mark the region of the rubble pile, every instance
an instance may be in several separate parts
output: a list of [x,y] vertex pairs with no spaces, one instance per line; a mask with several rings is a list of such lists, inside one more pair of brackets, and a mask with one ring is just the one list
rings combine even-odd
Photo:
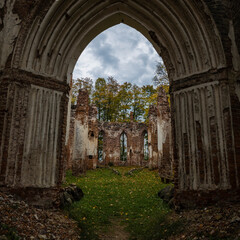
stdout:
[[219,205],[211,206],[199,209],[186,210],[186,209],[179,212],[174,212],[171,216],[170,221],[178,221],[184,223],[183,232],[178,236],[174,236],[171,240],[189,239],[194,240],[205,240],[214,239],[218,240],[223,239],[240,240],[240,203],[234,204],[229,204],[225,203],[224,205]]
[[14,200],[13,196],[0,193],[0,239],[4,240],[5,239],[57,239],[57,240],[68,239],[75,240],[79,239],[79,230],[76,222],[70,219],[61,211],[57,209],[41,209],[30,206],[23,201],[18,201]]

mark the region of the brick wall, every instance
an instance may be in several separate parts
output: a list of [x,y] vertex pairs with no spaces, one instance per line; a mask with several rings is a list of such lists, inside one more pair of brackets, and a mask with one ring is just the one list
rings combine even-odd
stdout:
[[[103,147],[104,156],[105,156],[103,164],[107,166],[110,162],[117,166],[143,166],[148,165],[148,161],[144,161],[144,135],[147,131],[147,126],[142,123],[131,122],[125,123],[112,123],[106,122],[104,123],[99,123],[99,132],[102,132],[104,134]],[[127,137],[127,161],[125,162],[120,160],[120,137],[122,133],[125,133]]]
[[158,144],[158,162],[159,174],[161,178],[167,181],[172,180],[173,180],[173,154],[172,150],[171,131],[171,119],[170,108],[167,95],[163,88],[160,88],[158,95],[157,115],[158,137],[157,136]]
[[[68,99],[63,92],[54,90],[51,88],[61,89],[64,85],[50,82],[48,86],[48,79],[42,79],[38,83],[37,76],[35,76],[36,83],[44,85],[44,87],[37,85],[33,85],[34,77],[32,74],[30,79],[27,73],[14,71],[15,75],[11,72],[5,75],[2,75],[0,80],[1,84],[0,88],[3,94],[7,94],[5,103],[1,100],[1,113],[5,112],[1,117],[1,126],[4,124],[0,131],[1,135],[0,176],[2,184],[14,187],[55,187],[61,183],[64,175],[64,144],[67,112],[66,109]],[[18,80],[11,78],[12,73]],[[64,90],[67,92],[67,88]]]

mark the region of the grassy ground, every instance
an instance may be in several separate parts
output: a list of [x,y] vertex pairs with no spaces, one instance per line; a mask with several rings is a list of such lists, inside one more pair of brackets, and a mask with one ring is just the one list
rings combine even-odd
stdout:
[[122,223],[126,226],[126,229],[131,235],[130,239],[152,239],[165,239],[179,230],[180,223],[168,223],[167,216],[170,211],[168,207],[158,198],[157,194],[159,190],[167,185],[161,183],[156,171],[151,171],[145,169],[134,172],[132,176],[125,174],[132,168],[124,167],[113,167],[119,171],[120,175],[116,175],[111,169],[99,169],[87,172],[86,176],[77,178],[72,176],[70,172],[67,173],[66,180],[66,185],[73,183],[77,184],[84,192],[84,198],[79,202],[74,203],[69,209],[66,209],[71,217],[78,221],[79,225],[82,230],[82,239],[98,239],[97,233],[101,229],[107,230],[112,219],[121,219]]

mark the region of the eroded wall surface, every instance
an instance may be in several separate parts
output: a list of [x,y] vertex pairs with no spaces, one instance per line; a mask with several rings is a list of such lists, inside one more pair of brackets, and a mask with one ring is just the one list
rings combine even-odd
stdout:
[[171,117],[169,104],[167,95],[163,88],[160,88],[158,95],[157,104],[156,106],[150,106],[149,113],[148,137],[149,139],[149,158],[150,156],[149,164],[149,168],[158,168],[160,177],[165,181],[173,180],[173,154],[171,130]]
[[73,174],[77,175],[83,173],[88,169],[92,169],[96,168],[97,162],[97,155],[98,133],[97,111],[95,107],[89,105],[89,98],[87,90],[80,89],[77,101],[77,106],[75,114],[74,133],[74,137],[72,151],[73,151],[72,156],[72,166]]
[[157,106],[157,129],[158,151],[158,162],[159,174],[161,178],[167,181],[169,180],[173,180],[173,158],[172,137],[172,132],[170,108],[167,95],[163,88],[160,88],[158,95]]
[[59,151],[59,146],[63,146],[62,137],[63,132],[62,125],[66,118],[66,111],[64,109],[67,99],[62,90],[55,90],[52,88],[46,88],[43,83],[42,86],[31,84],[27,77],[19,75],[19,78],[24,78],[17,82],[12,82],[5,79],[4,83],[1,87],[1,109],[2,109],[0,117],[1,121],[0,156],[0,183],[4,185],[15,187],[53,187],[62,181],[64,168],[63,159],[63,151]]
[[[103,132],[103,147],[104,159],[102,164],[107,165],[111,162],[112,163],[117,166],[144,166],[148,165],[148,161],[144,161],[144,134],[147,133],[147,126],[142,123],[131,122],[125,123],[113,123],[106,122],[102,123],[99,123],[99,132]],[[120,137],[124,132],[127,137],[127,161],[121,161],[120,156]]]
[[149,109],[149,116],[148,133],[149,151],[149,167],[150,169],[154,169],[159,167],[159,163],[158,158],[159,160],[158,149],[158,113],[157,106],[152,105]]

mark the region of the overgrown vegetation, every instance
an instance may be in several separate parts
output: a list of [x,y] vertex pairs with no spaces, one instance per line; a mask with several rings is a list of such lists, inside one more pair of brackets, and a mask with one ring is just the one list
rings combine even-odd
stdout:
[[158,198],[157,194],[159,190],[166,186],[166,184],[161,183],[156,171],[150,171],[146,168],[141,171],[136,171],[132,174],[125,174],[132,169],[128,167],[114,167],[120,174],[119,176],[109,169],[100,169],[88,171],[85,177],[72,177],[71,172],[67,172],[66,184],[74,183],[81,187],[85,195],[83,199],[79,202],[74,203],[67,211],[71,217],[78,221],[79,226],[82,230],[81,235],[82,239],[98,239],[97,233],[101,230],[108,227],[112,219],[120,219],[128,231],[131,235],[131,239],[165,239],[169,236],[175,234],[180,228],[180,223],[168,223],[168,216],[170,209]]

